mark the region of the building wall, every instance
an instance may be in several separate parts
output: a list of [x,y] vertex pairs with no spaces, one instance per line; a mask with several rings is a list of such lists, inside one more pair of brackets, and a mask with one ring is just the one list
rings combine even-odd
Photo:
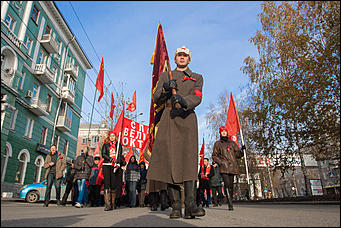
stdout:
[[[72,33],[65,21],[56,20],[57,17],[62,18],[58,10],[53,2],[47,2],[35,1],[29,2],[23,1],[21,5],[18,0],[9,2],[1,1],[1,54],[7,58],[6,62],[10,59],[15,70],[13,77],[6,77],[4,70],[1,71],[1,92],[7,94],[8,98],[7,100],[9,105],[1,116],[1,148],[2,174],[5,167],[5,174],[2,180],[9,183],[14,183],[17,169],[19,163],[18,158],[21,153],[27,154],[27,158],[26,169],[23,184],[31,184],[33,181],[36,170],[35,160],[46,157],[46,151],[37,151],[37,144],[40,143],[42,126],[47,127],[47,134],[45,144],[42,146],[48,149],[53,142],[54,135],[59,135],[58,151],[64,152],[64,141],[68,140],[67,158],[71,159],[75,158],[77,149],[77,141],[79,124],[81,117],[81,112],[86,70],[92,67],[85,54],[79,45],[76,39],[70,42]],[[55,121],[59,114],[58,109],[61,100],[60,93],[62,82],[61,78],[66,76],[63,72],[65,60],[64,56],[68,50],[74,65],[78,66],[78,73],[75,92],[75,104],[70,105],[72,109],[71,131],[66,133],[55,127]],[[26,98],[25,94],[27,90],[32,90],[35,82],[40,88],[38,93],[39,98],[45,103],[48,93],[52,98],[51,111],[45,116],[41,116],[37,115],[30,110],[30,98]],[[47,52],[47,65],[50,69],[55,67],[54,83],[50,84],[41,83],[34,74],[35,67],[41,51]],[[49,54],[41,44],[41,40],[47,24],[51,27],[51,32],[52,36],[61,41],[61,48],[57,53]],[[31,137],[24,137],[27,122],[27,118],[32,118],[34,122]],[[9,13],[16,21],[13,31],[9,32],[5,22]],[[36,24],[31,17],[34,6],[39,7],[39,16]],[[29,50],[23,44],[26,35],[30,36],[32,40]],[[22,72],[26,73],[21,89],[18,83]],[[6,161],[6,145],[11,148],[11,155]],[[12,118],[17,111],[15,127],[11,129]],[[44,179],[45,169],[41,170],[40,180]]]

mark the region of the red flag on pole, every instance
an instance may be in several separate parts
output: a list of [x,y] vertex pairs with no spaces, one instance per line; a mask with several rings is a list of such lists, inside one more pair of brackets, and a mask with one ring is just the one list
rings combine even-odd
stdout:
[[201,169],[200,172],[203,173],[204,173],[204,139],[203,137],[203,142],[200,152],[200,156],[199,154],[200,158],[200,163],[199,161],[200,169]]
[[238,146],[237,134],[240,130],[241,129],[240,122],[237,110],[232,93],[231,91],[231,93],[230,100],[227,117],[226,126],[227,127],[229,131],[228,134],[231,140],[235,141],[237,144]]
[[104,94],[103,90],[104,78],[104,61],[102,56],[102,58],[100,68],[97,78],[95,87],[100,91],[100,95],[98,101],[99,103]]
[[110,117],[113,121],[113,116],[114,110],[116,106],[114,104],[114,97],[112,91],[111,94],[111,104],[110,113]]
[[124,118],[124,113],[125,105],[123,102],[123,107],[120,115],[113,130],[115,135],[118,137],[120,132],[122,131]]
[[[151,60],[151,64],[153,64],[152,83],[152,93],[151,98],[152,97],[161,74],[166,70],[167,64],[167,60],[169,60],[166,44],[161,24],[158,25],[155,47]],[[143,155],[148,161],[151,155],[152,149],[156,134],[158,125],[159,122],[164,109],[164,104],[160,105],[155,104],[152,98],[151,99],[150,111],[149,132],[149,139],[147,155]]]
[[131,147],[129,151],[125,156],[125,160],[128,164],[130,157],[134,155],[133,152],[132,148]]
[[131,112],[136,110],[136,91],[135,89],[133,96],[132,101],[129,105],[127,109],[127,110],[131,111]]

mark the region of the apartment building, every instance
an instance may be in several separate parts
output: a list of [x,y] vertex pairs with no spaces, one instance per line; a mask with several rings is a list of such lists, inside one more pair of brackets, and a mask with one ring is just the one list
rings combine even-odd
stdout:
[[5,96],[8,104],[1,114],[1,183],[16,187],[44,180],[45,171],[42,167],[51,144],[57,144],[57,150],[63,152],[69,162],[76,156],[78,132],[81,116],[82,104],[86,71],[93,67],[61,13],[53,1],[1,1],[1,94]]

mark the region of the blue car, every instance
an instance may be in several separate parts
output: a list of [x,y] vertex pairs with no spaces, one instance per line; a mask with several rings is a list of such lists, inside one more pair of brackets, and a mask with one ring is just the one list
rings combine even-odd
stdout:
[[[44,201],[45,199],[45,195],[47,184],[47,180],[45,180],[39,183],[25,185],[18,190],[19,198],[24,199],[25,199],[26,202],[33,203],[40,201]],[[51,191],[51,195],[50,200],[56,200],[56,193],[54,185],[53,184]],[[61,188],[61,198],[62,198],[66,189],[66,185],[62,183]],[[69,201],[71,201],[71,191],[67,199]]]

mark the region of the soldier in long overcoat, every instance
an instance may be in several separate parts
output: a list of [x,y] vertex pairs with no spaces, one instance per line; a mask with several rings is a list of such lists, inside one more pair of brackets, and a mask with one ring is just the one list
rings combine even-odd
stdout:
[[[201,208],[197,208],[194,200],[195,184],[195,180],[197,180],[198,160],[198,130],[197,117],[194,110],[201,102],[202,98],[203,76],[193,72],[186,66],[190,63],[191,55],[190,50],[184,47],[176,49],[175,57],[176,69],[172,71],[173,76],[173,80],[169,80],[168,72],[163,72],[160,76],[156,89],[153,95],[154,102],[159,105],[166,104],[160,120],[153,147],[147,179],[168,183],[168,193],[172,203],[172,212],[169,218],[181,218],[180,184],[184,184],[185,198],[185,218],[194,218],[194,216],[205,216],[205,211]],[[172,89],[176,89],[176,95],[172,94]],[[181,108],[176,107],[176,103],[180,104]]]

